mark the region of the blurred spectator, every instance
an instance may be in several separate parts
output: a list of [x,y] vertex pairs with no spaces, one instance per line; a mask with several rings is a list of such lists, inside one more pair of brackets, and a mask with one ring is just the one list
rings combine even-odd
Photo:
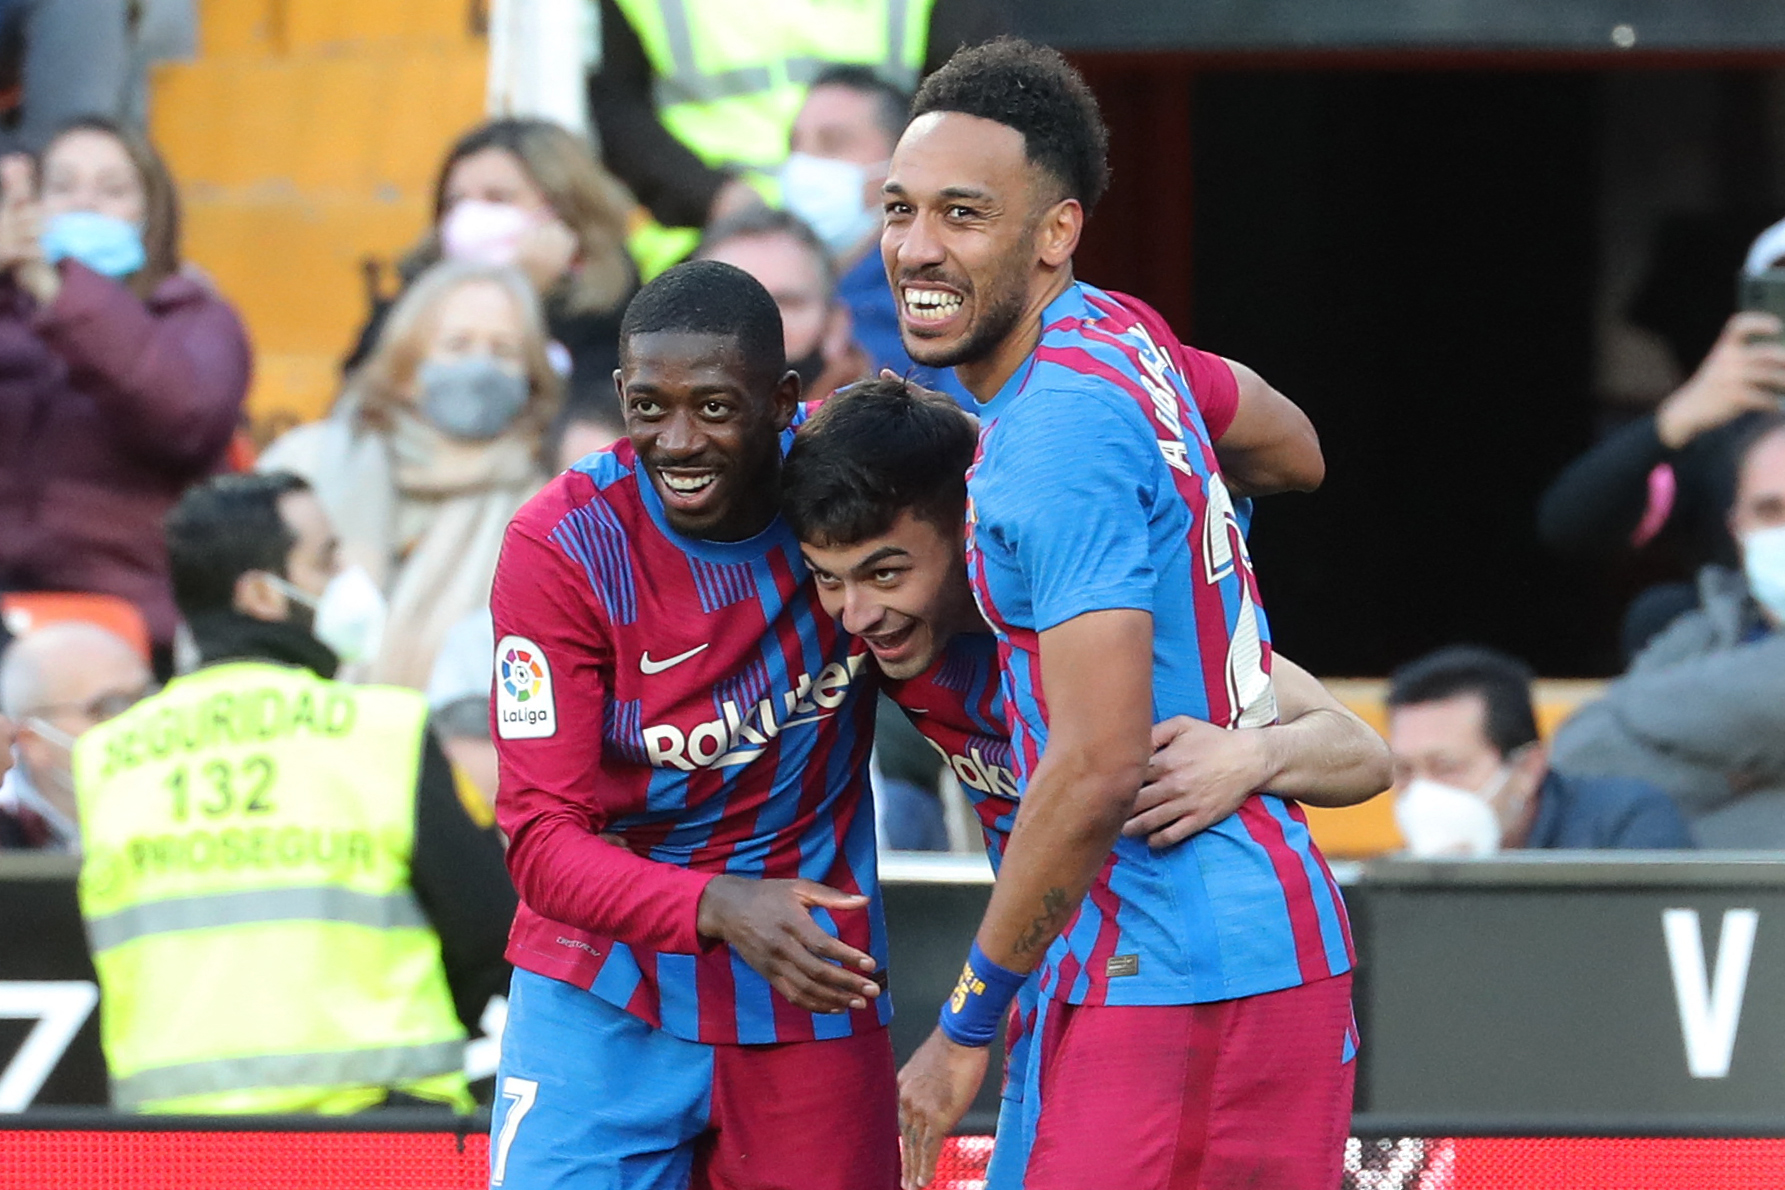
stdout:
[[[857,64],[908,90],[962,45],[979,43],[1009,30],[1003,0],[925,0],[921,4],[874,0],[843,6],[800,0],[741,0],[693,5],[686,0],[600,0],[601,57],[590,83],[590,106],[607,164],[666,229],[696,229],[762,201],[748,180],[766,181],[786,155],[789,128],[807,85],[828,65]],[[665,268],[693,248],[696,236],[688,230],[639,250]]]
[[13,724],[16,765],[0,784],[0,848],[19,847],[73,852],[81,847],[71,765],[72,749],[81,735],[140,701],[151,689],[152,677],[140,654],[128,642],[101,627],[77,621],[60,621],[32,631],[9,646],[0,658],[0,713]]
[[1395,816],[1412,854],[1424,858],[1486,855],[1502,849],[1673,849],[1693,846],[1683,818],[1664,792],[1633,776],[1564,776],[1548,767],[1547,749],[1539,739],[1531,694],[1532,673],[1524,663],[1492,650],[1455,645],[1397,669],[1389,681],[1389,739],[1397,782]]
[[1651,642],[1624,676],[1611,684],[1603,698],[1581,709],[1558,731],[1555,760],[1566,772],[1639,776],[1664,788],[1689,818],[1701,846],[1725,848],[1785,848],[1785,633],[1779,630],[1785,622],[1785,416],[1774,413],[1756,423],[1738,452],[1737,489],[1727,525],[1742,552],[1742,572],[1709,565],[1698,575],[1699,604]]
[[104,1002],[102,1038],[117,1107],[183,1113],[349,1112],[392,1102],[472,1107],[462,1066],[466,1026],[506,984],[503,950],[514,903],[496,836],[467,817],[444,756],[428,730],[426,701],[414,691],[337,684],[334,653],[314,635],[315,612],[340,574],[334,534],[322,505],[302,481],[288,473],[222,476],[191,490],[169,516],[167,530],[174,590],[200,650],[201,667],[90,734],[76,748],[75,768],[86,846],[80,893]]
[[548,436],[547,453],[553,467],[561,472],[588,455],[604,450],[626,435],[623,415],[616,401],[580,402],[567,405]]
[[839,275],[835,292],[851,314],[854,336],[868,354],[871,375],[887,369],[926,387],[945,392],[972,409],[971,398],[950,370],[918,366],[906,353],[900,335],[898,309],[878,247],[883,222],[881,190],[891,153],[906,125],[910,97],[863,66],[830,67],[816,78],[793,123],[790,155],[780,174],[783,204],[812,228],[833,258]]
[[433,666],[426,691],[434,731],[456,772],[470,781],[487,820],[493,822],[493,809],[497,788],[497,755],[490,733],[495,644],[492,619],[487,607],[472,613],[448,630]]
[[868,357],[853,337],[850,313],[837,295],[835,267],[826,250],[808,226],[789,212],[755,207],[712,224],[703,237],[696,257],[733,265],[750,274],[768,290],[781,312],[788,367],[800,374],[803,398],[818,399],[870,375]]
[[[1553,481],[1539,505],[1539,533],[1548,547],[1564,557],[1616,561],[1654,544],[1672,551],[1688,574],[1708,563],[1733,564],[1737,555],[1726,524],[1734,488],[1734,452],[1759,414],[1778,410],[1785,390],[1785,328],[1770,313],[1744,312],[1732,316],[1692,377],[1649,414],[1609,434]],[[1627,610],[1621,638],[1626,662],[1697,600],[1690,583],[1668,582],[1644,590]]]
[[380,645],[354,676],[424,689],[439,645],[450,626],[486,604],[503,533],[511,516],[548,478],[543,460],[544,436],[559,408],[560,380],[549,364],[537,300],[527,280],[510,267],[446,261],[418,277],[394,306],[373,355],[352,378],[328,419],[295,429],[269,447],[258,462],[262,470],[290,470],[310,481],[340,534],[343,557],[364,569],[390,605]]
[[[616,404],[612,376],[618,365],[618,320],[638,280],[624,246],[629,198],[593,157],[585,141],[553,123],[535,118],[501,118],[469,131],[450,149],[435,186],[434,226],[398,266],[405,287],[443,258],[487,265],[514,265],[528,277],[541,297],[555,367],[566,377],[571,404]],[[369,358],[393,303],[379,299],[344,366],[350,371]]]
[[129,0],[0,0],[0,87],[12,102],[5,104],[8,128],[0,138],[0,152],[39,152],[51,134],[72,119],[92,115],[130,123],[142,106],[135,93],[140,86],[132,60]]
[[170,653],[177,618],[167,586],[160,520],[184,487],[219,467],[238,423],[249,377],[249,348],[241,323],[229,305],[201,281],[180,271],[177,193],[163,165],[147,142],[104,121],[86,119],[57,134],[43,154],[40,188],[27,161],[13,157],[0,164],[0,519],[0,587],[22,590],[83,590],[119,595],[141,607],[163,663]]

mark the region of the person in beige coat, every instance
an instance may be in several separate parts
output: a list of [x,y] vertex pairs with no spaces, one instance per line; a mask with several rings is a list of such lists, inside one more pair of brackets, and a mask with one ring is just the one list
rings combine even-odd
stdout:
[[386,626],[376,651],[350,668],[357,679],[424,689],[439,645],[452,625],[486,604],[503,533],[512,516],[547,480],[541,444],[561,401],[561,384],[549,362],[537,297],[524,277],[512,268],[452,262],[435,265],[414,282],[395,306],[370,357],[348,382],[329,418],[293,430],[273,444],[259,460],[261,470],[291,470],[311,483],[337,528],[343,558],[364,568],[388,600]]

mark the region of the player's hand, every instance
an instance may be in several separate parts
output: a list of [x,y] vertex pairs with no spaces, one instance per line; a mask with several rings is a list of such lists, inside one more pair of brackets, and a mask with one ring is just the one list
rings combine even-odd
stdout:
[[1779,319],[1763,312],[1748,311],[1736,314],[1728,322],[1718,340],[1692,377],[1658,406],[1655,417],[1657,436],[1668,449],[1679,450],[1705,432],[1718,428],[1746,412],[1779,409],[1781,393],[1785,393],[1785,345],[1772,338],[1785,330]]
[[902,1145],[902,1190],[919,1190],[931,1182],[943,1142],[965,1114],[985,1078],[989,1051],[983,1047],[965,1047],[951,1041],[938,1027],[898,1073],[899,1111]]
[[880,993],[880,987],[861,973],[875,971],[875,959],[827,934],[812,918],[811,909],[860,910],[869,905],[866,896],[846,894],[810,880],[758,879],[721,875],[710,881],[699,902],[697,929],[702,936],[725,940],[782,995],[797,1006],[810,1012],[837,1013],[863,1008]]
[[1122,831],[1128,837],[1146,836],[1151,847],[1160,848],[1176,844],[1237,811],[1247,798],[1269,781],[1270,760],[1264,735],[1255,729],[1227,730],[1201,720],[1179,716],[1154,725],[1152,740],[1155,750],[1149,761],[1147,779],[1136,797],[1135,810]]

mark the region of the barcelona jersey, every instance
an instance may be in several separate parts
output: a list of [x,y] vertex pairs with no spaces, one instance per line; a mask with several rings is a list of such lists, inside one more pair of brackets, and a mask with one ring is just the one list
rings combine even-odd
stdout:
[[499,822],[511,841],[507,860],[522,900],[507,955],[518,968],[573,984],[677,1037],[705,1043],[748,1044],[823,1039],[883,1025],[891,1015],[889,996],[844,1015],[811,1014],[780,996],[728,946],[697,935],[700,894],[714,875],[810,879],[870,899],[861,911],[813,912],[823,929],[886,962],[867,781],[876,672],[861,647],[823,612],[792,532],[779,519],[752,540],[725,543],[685,538],[670,528],[653,486],[625,440],[556,478],[518,513],[507,534],[492,593],[498,668],[492,722],[500,760]]
[[[1269,633],[1234,504],[1222,483],[1207,426],[1191,385],[1200,357],[1166,336],[1156,315],[1130,300],[1075,283],[1045,309],[1039,346],[981,412],[985,426],[969,484],[968,564],[976,598],[998,637],[1002,687],[1019,799],[1047,744],[1048,719],[1039,661],[1039,634],[1091,611],[1138,608],[1153,617],[1154,720],[1185,714],[1233,729],[1274,723]],[[1270,795],[1253,795],[1237,813],[1174,847],[1155,851],[1142,839],[1122,838],[1041,969],[1045,993],[1074,1004],[1193,1004],[1259,994],[1349,971],[1352,959],[1343,903],[1297,805]]]

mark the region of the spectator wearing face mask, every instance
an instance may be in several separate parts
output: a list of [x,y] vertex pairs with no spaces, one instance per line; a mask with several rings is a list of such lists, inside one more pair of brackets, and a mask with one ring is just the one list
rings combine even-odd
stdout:
[[1555,763],[1569,773],[1639,776],[1664,788],[1687,815],[1701,846],[1727,848],[1785,848],[1785,429],[1785,414],[1764,414],[1737,448],[1736,490],[1727,525],[1742,558],[1740,571],[1711,564],[1698,573],[1698,604],[1656,637],[1601,699],[1582,708],[1557,732]]
[[335,653],[315,634],[339,569],[337,541],[324,509],[302,480],[287,473],[222,476],[192,489],[170,513],[166,530],[175,595],[196,640],[200,667],[80,739],[72,766],[85,844],[79,893],[104,1003],[102,1037],[115,1106],[131,1111],[206,1114],[273,1112],[345,1113],[390,1104],[472,1107],[463,1067],[467,1028],[506,985],[505,941],[515,902],[495,833],[469,818],[417,691],[334,682]]
[[72,750],[81,735],[139,702],[151,689],[152,677],[144,658],[126,641],[100,626],[78,621],[59,621],[34,630],[12,643],[0,657],[0,715],[16,726],[12,750],[18,762],[0,783],[0,846],[71,852],[79,850],[80,834],[71,767]]
[[1524,663],[1492,650],[1455,645],[1408,664],[1390,676],[1389,739],[1396,780],[1395,817],[1412,855],[1421,858],[1464,858],[1520,849],[1674,849],[1694,846],[1684,820],[1663,791],[1635,777],[1566,777],[1550,768],[1546,746],[1539,739],[1530,688],[1534,676]]
[[754,207],[710,225],[703,237],[695,258],[730,264],[748,273],[767,289],[781,313],[788,367],[799,374],[805,398],[820,398],[871,374],[868,357],[854,338],[850,313],[837,294],[835,269],[831,257],[810,227],[789,212]]
[[[1690,379],[1665,398],[1653,412],[1615,430],[1570,465],[1551,483],[1539,507],[1538,529],[1546,544],[1561,557],[1615,561],[1641,553],[1667,552],[1681,567],[1682,580],[1706,564],[1733,566],[1739,553],[1726,528],[1734,490],[1736,453],[1761,417],[1780,410],[1785,399],[1785,328],[1773,314],[1748,309],[1732,316]],[[1626,662],[1697,600],[1690,581],[1657,582],[1637,596],[1626,613],[1621,635]],[[1777,263],[1785,253],[1784,220],[1763,232],[1751,247],[1744,271],[1781,284]]]
[[139,137],[103,120],[81,119],[50,140],[36,169],[22,157],[0,162],[0,526],[0,589],[96,591],[128,599],[141,609],[162,659],[169,657],[177,621],[168,583],[160,520],[184,488],[220,467],[238,423],[249,377],[250,351],[239,318],[215,291],[180,269],[177,193],[157,154]]
[[559,408],[562,386],[550,364],[535,292],[517,270],[506,267],[446,261],[416,279],[394,306],[372,355],[351,380],[328,418],[293,430],[270,447],[259,461],[264,470],[289,470],[309,480],[341,535],[343,557],[353,566],[339,591],[343,610],[387,601],[384,631],[352,640],[330,639],[337,606],[327,602],[317,608],[319,634],[366,680],[424,689],[440,642],[453,624],[486,604],[503,533],[512,514],[549,478],[543,456],[545,434]]
[[819,73],[793,122],[790,143],[791,152],[779,176],[784,206],[810,226],[835,261],[837,296],[850,312],[854,336],[868,354],[871,375],[886,369],[933,390],[946,392],[971,410],[972,399],[950,369],[918,366],[905,351],[900,335],[898,309],[878,247],[882,225],[882,187],[892,151],[907,124],[910,97],[864,66],[838,66]]
[[[449,151],[436,182],[433,227],[403,259],[398,270],[405,286],[442,259],[518,267],[540,294],[555,368],[566,378],[571,403],[615,403],[612,375],[618,364],[618,326],[625,305],[638,281],[624,244],[630,200],[621,187],[593,157],[586,142],[556,124],[536,118],[511,117],[494,120],[467,133]],[[378,300],[344,366],[350,372],[371,355],[392,303]]]

